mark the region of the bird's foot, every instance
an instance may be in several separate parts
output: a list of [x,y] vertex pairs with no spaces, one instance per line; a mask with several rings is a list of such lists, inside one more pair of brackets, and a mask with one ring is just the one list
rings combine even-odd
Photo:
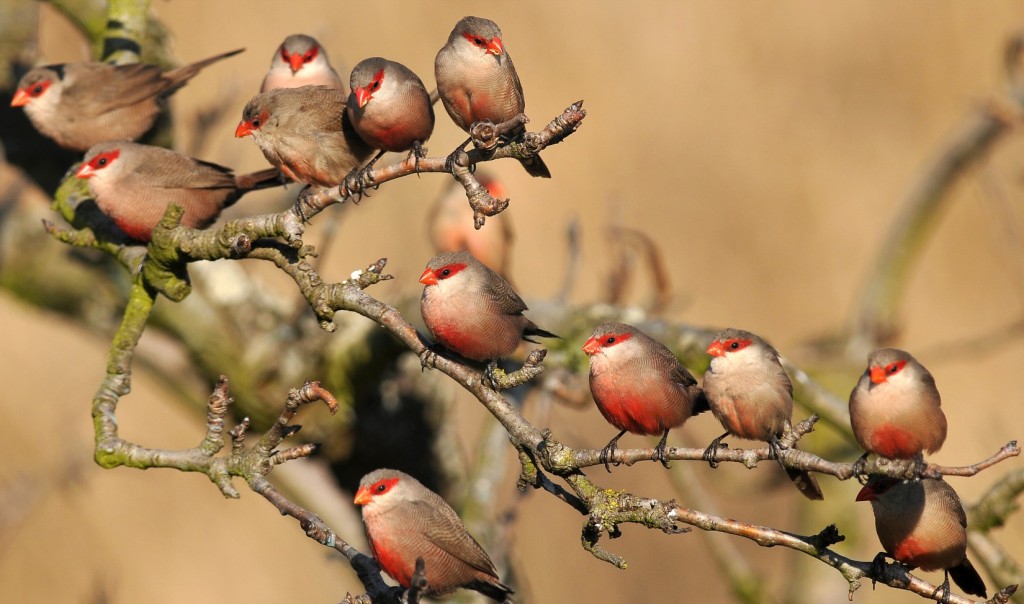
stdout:
[[419,174],[419,161],[427,157],[427,148],[423,145],[421,141],[414,141],[412,149],[410,153],[414,160],[414,173]]
[[484,372],[484,378],[487,384],[493,389],[499,391],[507,387],[507,375],[505,371],[497,366],[497,360],[492,360],[486,365]]
[[773,435],[767,442],[771,455],[777,462],[784,471],[786,467],[782,461],[782,451],[783,451],[789,448],[785,446],[779,441],[777,436]]
[[599,458],[599,462],[603,464],[609,474],[611,472],[610,465],[618,466],[622,463],[618,461],[612,461],[616,448],[616,443],[614,440],[601,450]]
[[862,485],[867,484],[868,479],[868,475],[866,472],[866,464],[869,453],[866,452],[858,458],[853,464],[853,474]]
[[461,144],[446,157],[445,162],[445,171],[454,175],[456,167],[459,167],[465,165],[469,165],[469,159],[464,149],[473,139],[469,138]]
[[652,458],[653,461],[659,461],[666,469],[670,468],[669,461],[667,458],[667,442],[668,430],[666,430],[658,444],[655,448]]
[[421,371],[435,368],[438,357],[442,356],[441,353],[442,347],[438,344],[433,344],[427,346],[419,355],[421,366]]
[[304,224],[309,222],[305,212],[305,208],[308,207],[309,199],[313,194],[311,185],[306,184],[300,191],[296,199],[295,206],[295,210]]
[[717,468],[719,464],[716,458],[718,449],[725,449],[729,446],[722,440],[730,434],[726,432],[712,441],[702,454],[702,460],[706,461],[712,469]]
[[870,565],[870,572],[873,588],[878,580],[880,580],[884,575],[887,564],[886,561],[886,556],[885,552],[879,552],[873,559]]

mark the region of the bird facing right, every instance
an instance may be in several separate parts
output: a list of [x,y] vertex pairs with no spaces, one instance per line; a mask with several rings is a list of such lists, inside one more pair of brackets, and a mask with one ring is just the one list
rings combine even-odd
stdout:
[[[483,18],[466,16],[456,24],[447,41],[435,57],[435,76],[441,101],[452,120],[467,133],[475,122],[488,121],[497,124],[508,121],[524,112],[525,98],[518,75],[502,39],[502,32],[495,22]],[[527,172],[536,177],[550,177],[550,172],[538,154],[520,161]],[[509,134],[516,135],[522,132],[522,128]]]
[[426,594],[430,596],[444,595],[460,588],[475,590],[498,602],[506,602],[513,591],[499,579],[493,563],[482,547],[468,532],[456,512],[438,495],[407,474],[392,469],[380,469],[363,476],[353,502],[362,507],[362,516],[367,537],[374,557],[385,571],[406,589],[410,588],[417,558],[422,558],[428,586]]

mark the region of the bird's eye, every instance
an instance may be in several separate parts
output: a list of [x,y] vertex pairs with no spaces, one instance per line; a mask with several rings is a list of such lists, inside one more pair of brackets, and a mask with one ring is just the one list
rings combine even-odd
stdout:
[[899,370],[899,366],[898,363],[890,363],[886,368],[886,372],[889,374],[894,374]]
[[473,39],[473,43],[479,46],[483,46],[487,43],[486,42],[483,38],[478,36],[474,36]]
[[32,94],[34,95],[38,95],[42,93],[43,91],[43,86],[41,85],[36,85],[32,90]]
[[379,493],[383,493],[387,488],[386,484],[381,483],[376,487],[376,491]]
[[446,268],[441,271],[441,275],[442,277],[446,277],[450,275],[451,274],[451,270]]
[[261,124],[259,119],[254,119],[251,121],[252,127],[253,128],[259,128],[260,124]]
[[738,341],[732,341],[729,345],[730,348],[734,350],[739,349],[740,345]]
[[610,337],[606,338],[605,343],[610,345],[611,344],[615,343],[616,339],[614,336],[608,336]]
[[314,57],[314,53],[311,51],[308,52],[303,55],[303,61],[306,63],[311,62]]
[[109,161],[105,158],[101,158],[97,160],[97,166],[101,167],[105,166],[108,162]]
[[372,82],[370,87],[371,91],[375,91],[379,90],[381,85],[380,81],[376,81]]

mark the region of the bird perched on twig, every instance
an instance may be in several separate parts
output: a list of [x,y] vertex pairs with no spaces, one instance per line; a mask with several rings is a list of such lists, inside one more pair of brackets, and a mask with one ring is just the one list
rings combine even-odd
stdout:
[[423,559],[427,584],[426,594],[432,596],[444,595],[460,588],[475,590],[498,602],[506,602],[513,591],[498,578],[496,569],[486,552],[468,532],[455,511],[438,495],[407,474],[396,470],[380,469],[363,476],[353,502],[362,507],[362,516],[367,537],[374,557],[385,571],[406,589],[410,588],[417,558]]
[[310,85],[321,85],[347,92],[345,85],[330,63],[326,52],[315,38],[302,34],[292,34],[285,39],[273,56],[270,67],[261,84],[260,92],[281,88],[293,88]]
[[100,142],[137,139],[151,128],[160,110],[159,101],[177,91],[208,65],[239,53],[245,49],[237,49],[165,72],[157,65],[141,64],[114,65],[98,62],[77,62],[36,67],[21,77],[11,103],[12,107],[23,106],[30,121],[37,130],[63,147],[83,152]]

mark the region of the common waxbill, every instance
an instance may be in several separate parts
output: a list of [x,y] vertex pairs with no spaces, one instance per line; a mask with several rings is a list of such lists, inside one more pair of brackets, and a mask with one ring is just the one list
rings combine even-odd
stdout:
[[[473,124],[486,120],[496,124],[507,121],[524,112],[525,102],[523,90],[515,68],[502,40],[502,32],[494,22],[484,18],[466,16],[456,24],[447,41],[435,57],[435,76],[441,101],[453,121],[467,133]],[[536,177],[550,177],[550,172],[538,154],[521,161],[527,172]],[[521,133],[520,129],[509,134],[513,137]]]
[[330,63],[326,52],[315,38],[302,34],[292,34],[285,39],[273,56],[270,67],[261,84],[260,92],[281,88],[294,88],[309,85],[321,85],[347,92],[345,85]]
[[374,557],[383,569],[402,586],[409,589],[414,572],[416,559],[422,557],[428,586],[426,591],[429,596],[443,595],[460,588],[475,590],[498,602],[505,602],[513,591],[498,578],[496,569],[485,551],[468,532],[456,512],[438,495],[407,474],[392,469],[379,469],[368,474],[362,478],[354,500],[355,504],[362,506],[362,516],[367,537]]
[[[737,329],[727,329],[717,333],[706,351],[712,358],[703,380],[703,388],[712,412],[727,432],[715,439],[705,451],[704,458],[714,466],[715,454],[723,438],[729,435],[768,443],[774,452],[778,452],[778,437],[782,435],[785,424],[791,421],[793,411],[792,384],[779,359],[778,352],[757,334]],[[815,478],[805,471],[789,468],[783,468],[803,495],[812,500],[823,500],[823,495]]]
[[432,134],[435,119],[429,93],[418,76],[402,64],[379,57],[372,57],[362,61],[355,66],[350,77],[351,92],[347,104],[348,117],[355,130],[368,145],[381,151],[369,164],[366,169],[385,152],[400,152],[412,150],[419,157],[423,156],[423,144]]
[[655,449],[654,459],[669,467],[665,453],[668,434],[671,429],[680,426],[691,416],[708,409],[707,401],[697,381],[668,348],[633,326],[621,323],[606,323],[596,327],[582,349],[590,358],[589,382],[591,391],[598,408],[606,420],[621,431],[602,450],[601,459],[607,470],[619,439],[626,433],[663,436]]
[[252,98],[244,108],[242,118],[235,131],[235,137],[252,136],[268,161],[293,180],[321,187],[332,187],[341,183],[352,169],[362,164],[373,151],[353,129],[346,112],[347,95],[340,90],[324,86],[304,86],[297,88],[280,88],[261,93]]
[[943,588],[948,594],[950,577],[966,593],[987,598],[986,588],[982,579],[966,556],[967,536],[966,532],[967,518],[961,502],[955,491],[944,480],[927,478],[913,481],[904,481],[884,476],[872,476],[856,497],[856,501],[870,501],[875,518],[876,532],[884,550],[891,557],[911,567],[929,571],[941,569],[946,573]]
[[939,450],[946,439],[947,421],[940,406],[941,400],[934,379],[930,372],[908,353],[900,349],[884,348],[876,350],[869,356],[867,368],[850,394],[849,407],[852,427],[856,439],[865,450],[888,458],[909,459]]
[[133,239],[144,242],[150,241],[153,229],[163,216],[168,206],[173,203],[185,209],[181,225],[194,228],[203,228],[215,220],[221,211],[249,191],[280,184],[279,173],[273,169],[237,176],[228,168],[195,159],[163,148],[124,141],[98,143],[88,151],[81,166],[75,174],[79,178],[88,179],[89,188],[100,210],[112,219],[117,226]]
[[76,62],[35,67],[22,77],[11,102],[12,107],[23,106],[30,121],[37,130],[63,147],[83,152],[100,142],[137,139],[151,128],[160,110],[159,101],[178,90],[208,65],[239,53],[245,49],[238,49],[165,72],[157,65],[141,64],[114,65],[98,62]]
[[522,340],[536,343],[530,336],[559,337],[538,327],[523,314],[528,307],[505,279],[484,265],[467,251],[441,253],[429,261],[419,280],[424,286],[420,304],[422,317],[432,336],[446,348],[466,358],[477,361],[492,361],[507,357],[514,352]]

